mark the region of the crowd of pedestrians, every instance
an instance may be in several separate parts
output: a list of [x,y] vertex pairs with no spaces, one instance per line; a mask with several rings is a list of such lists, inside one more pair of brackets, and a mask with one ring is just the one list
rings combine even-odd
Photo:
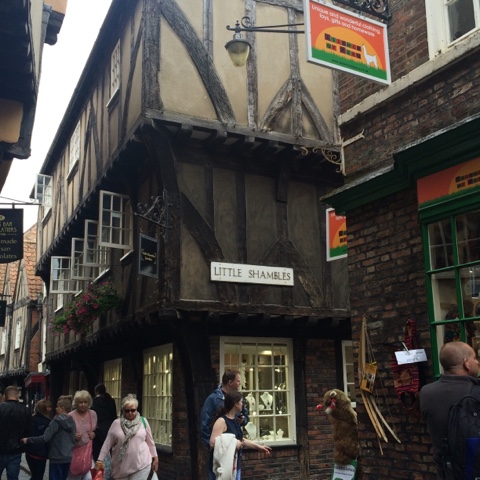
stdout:
[[[48,474],[49,480],[92,480],[92,472],[97,473],[105,480],[112,478],[124,480],[147,480],[151,471],[156,471],[158,467],[158,458],[149,423],[138,413],[138,402],[134,395],[129,395],[122,400],[122,416],[117,420],[116,402],[107,392],[104,385],[100,384],[95,387],[95,399],[85,390],[77,391],[74,396],[64,395],[59,397],[56,403],[54,415],[51,401],[44,399],[37,402],[33,416],[19,400],[19,389],[15,386],[7,387],[0,402],[0,422],[2,435],[0,435],[0,478],[5,470],[7,480],[19,480],[22,456],[24,454],[29,467],[31,480],[43,480],[48,459],[49,463]],[[109,461],[112,455],[115,462]],[[111,464],[113,469],[107,468]]]
[[[30,470],[30,480],[43,480],[48,459],[49,463],[49,480],[92,480],[92,472],[100,472],[103,480],[149,480],[158,468],[158,458],[155,444],[149,422],[138,412],[138,400],[131,393],[122,400],[121,414],[118,419],[115,400],[107,393],[104,384],[96,385],[94,398],[85,390],[77,391],[73,398],[67,395],[58,397],[54,416],[51,401],[44,399],[37,402],[33,416],[19,400],[19,389],[15,386],[7,387],[0,401],[0,478],[5,470],[8,480],[18,480],[23,452]],[[244,405],[243,395],[239,392],[241,383],[240,373],[234,369],[224,372],[221,385],[206,399],[201,412],[201,437],[209,453],[208,469],[204,478],[214,480],[225,476],[221,473],[230,472],[228,479],[240,480],[242,452],[244,446],[271,455],[271,448],[244,438],[242,428],[248,421],[248,412]],[[440,361],[444,372],[438,381],[423,387],[420,393],[421,410],[432,439],[434,458],[438,468],[438,479],[449,478],[442,465],[442,442],[447,433],[448,408],[468,393],[480,397],[479,362],[471,346],[459,341],[446,343],[440,351]]]

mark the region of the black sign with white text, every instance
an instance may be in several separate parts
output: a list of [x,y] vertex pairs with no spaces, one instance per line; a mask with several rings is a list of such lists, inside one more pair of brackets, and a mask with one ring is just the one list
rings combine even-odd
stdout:
[[139,242],[140,246],[139,251],[139,256],[138,273],[144,275],[154,277],[158,277],[158,240],[154,238],[141,234],[140,233]]
[[23,258],[23,209],[15,209],[0,209],[0,263],[9,263]]

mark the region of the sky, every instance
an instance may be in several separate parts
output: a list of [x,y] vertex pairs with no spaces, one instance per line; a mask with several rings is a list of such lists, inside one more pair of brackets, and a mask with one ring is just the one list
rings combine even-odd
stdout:
[[[32,151],[31,158],[24,160],[14,159],[5,184],[0,194],[1,201],[5,203],[5,199],[26,202],[32,202],[29,197],[35,182],[36,176],[39,172],[50,147],[92,48],[112,0],[68,0],[66,15],[55,46],[44,44],[38,100],[31,147]],[[37,220],[38,207],[30,205],[16,208],[24,208],[24,231],[31,227]]]

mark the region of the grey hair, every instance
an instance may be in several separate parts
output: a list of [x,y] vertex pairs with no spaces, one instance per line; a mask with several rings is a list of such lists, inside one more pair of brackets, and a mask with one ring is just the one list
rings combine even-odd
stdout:
[[136,409],[137,407],[138,409],[138,401],[135,394],[127,394],[127,396],[122,399],[121,405],[122,409],[127,405],[134,405]]
[[81,390],[76,392],[73,398],[72,405],[73,409],[77,408],[79,402],[84,401],[88,402],[87,403],[89,409],[90,408],[93,402],[92,398],[89,392],[85,390]]

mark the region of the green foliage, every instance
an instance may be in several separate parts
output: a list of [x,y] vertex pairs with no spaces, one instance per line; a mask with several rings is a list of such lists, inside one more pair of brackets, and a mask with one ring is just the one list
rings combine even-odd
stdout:
[[64,306],[62,314],[55,317],[50,324],[51,331],[58,334],[73,331],[78,334],[86,333],[90,329],[94,322],[99,316],[104,315],[110,310],[114,309],[118,310],[121,306],[122,300],[112,282],[106,282],[97,284],[89,284],[86,292],[83,292],[70,303]]

